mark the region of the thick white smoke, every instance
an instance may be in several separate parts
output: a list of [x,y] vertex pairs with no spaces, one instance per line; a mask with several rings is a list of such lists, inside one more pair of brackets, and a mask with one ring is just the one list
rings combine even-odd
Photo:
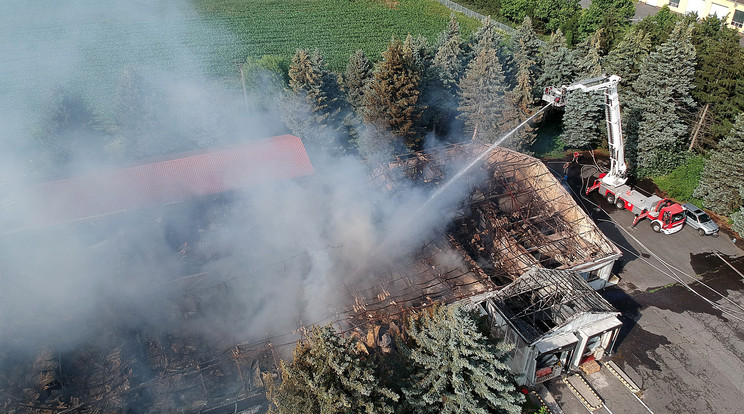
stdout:
[[[286,132],[274,113],[246,114],[239,92],[213,80],[208,70],[215,55],[194,52],[195,39],[212,39],[221,44],[230,42],[230,32],[201,23],[195,12],[182,3],[138,1],[10,1],[4,2],[0,20],[0,123],[2,226],[0,257],[0,334],[8,347],[34,352],[39,345],[70,349],[95,340],[101,326],[111,324],[159,331],[201,333],[221,341],[248,341],[291,332],[301,324],[331,322],[334,310],[350,304],[352,291],[372,285],[375,263],[394,263],[418,247],[426,233],[443,227],[448,221],[447,208],[465,189],[456,190],[424,211],[417,211],[431,194],[413,186],[395,195],[368,186],[370,167],[355,157],[312,153],[315,176],[243,189],[224,202],[211,199],[120,214],[76,224],[17,231],[17,222],[50,214],[48,208],[23,199],[24,189],[51,178],[116,168],[131,162],[117,152],[126,144],[112,123],[116,110],[113,97],[122,73],[133,68],[161,95],[157,134],[149,134],[143,146],[162,153],[243,142]],[[60,87],[83,98],[102,122],[89,138],[74,149],[63,169],[49,168],[55,152],[38,139],[52,92]]]

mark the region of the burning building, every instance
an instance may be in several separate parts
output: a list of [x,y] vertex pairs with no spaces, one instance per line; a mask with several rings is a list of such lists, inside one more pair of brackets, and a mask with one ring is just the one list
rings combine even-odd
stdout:
[[[578,206],[547,168],[538,159],[503,148],[494,148],[482,164],[480,174],[465,175],[459,185],[469,188],[468,195],[454,208],[453,217],[443,234],[425,242],[402,273],[394,274],[364,299],[356,298],[356,304],[363,303],[368,317],[376,317],[380,311],[415,309],[433,301],[478,305],[489,318],[495,335],[513,343],[511,366],[522,384],[532,384],[546,380],[611,351],[621,324],[614,309],[595,290],[617,283],[617,277],[611,274],[613,264],[621,255],[619,250]],[[457,145],[401,158],[377,169],[372,181],[395,193],[405,178],[433,187],[441,186],[448,178],[445,172],[449,164],[462,164],[462,159],[471,159],[488,149],[487,145],[470,144],[462,146]],[[463,259],[458,266],[440,259],[446,250],[440,246],[446,246]],[[437,262],[450,263],[444,267]]]
[[[598,289],[616,282],[610,271],[620,252],[577,205],[544,165],[534,158],[503,148],[492,149],[480,165],[455,183],[464,196],[444,206],[443,222],[419,227],[392,259],[381,251],[396,249],[396,236],[389,245],[364,250],[357,243],[330,243],[320,251],[270,251],[249,236],[266,234],[256,227],[241,228],[241,239],[207,238],[219,228],[230,228],[235,222],[220,223],[220,216],[259,189],[289,180],[314,191],[324,186],[312,182],[317,175],[298,137],[283,136],[224,150],[187,154],[163,161],[34,186],[27,198],[29,213],[39,204],[52,208],[38,220],[17,220],[5,223],[5,235],[47,238],[59,226],[104,226],[115,237],[87,242],[91,249],[117,252],[106,264],[106,276],[126,280],[127,289],[148,292],[148,308],[168,329],[149,319],[147,328],[119,323],[122,312],[137,312],[128,302],[127,290],[115,293],[116,301],[104,304],[96,317],[109,316],[95,331],[94,345],[55,351],[46,348],[22,361],[0,358],[0,383],[7,398],[0,401],[6,412],[99,412],[121,407],[147,407],[151,412],[186,411],[215,412],[259,409],[264,393],[260,373],[276,371],[276,362],[297,338],[292,331],[265,333],[262,339],[247,340],[234,332],[247,325],[244,319],[273,319],[276,315],[246,311],[246,293],[258,289],[253,278],[266,277],[273,290],[254,301],[306,301],[305,310],[286,316],[294,320],[295,333],[311,323],[334,323],[344,332],[362,337],[367,346],[389,349],[390,337],[401,329],[406,314],[434,303],[466,303],[480,307],[503,337],[521,338],[513,367],[529,384],[545,377],[546,367],[557,373],[550,355],[571,369],[585,358],[587,350],[601,358],[596,342],[609,352],[615,323],[585,338],[575,333],[598,321],[583,314],[614,315],[588,286]],[[367,178],[370,191],[395,199],[414,189],[429,194],[437,191],[454,172],[450,170],[488,149],[484,144],[455,145],[401,157],[375,168]],[[165,267],[158,251],[119,247],[138,235],[131,221],[144,220],[146,228],[161,227],[174,257]],[[169,225],[170,217],[196,204],[199,214],[186,216],[187,231]],[[9,326],[34,324],[26,315],[8,315]],[[150,276],[145,280],[130,280],[135,261]],[[541,308],[540,318],[524,316],[519,306]],[[334,304],[323,300],[327,292],[334,292]],[[220,259],[228,255],[233,258],[230,269]],[[529,285],[532,293],[522,294],[517,286]],[[269,332],[266,324],[250,329]],[[247,244],[238,250],[233,239]],[[282,197],[278,191],[260,194]],[[396,231],[409,231],[400,222]],[[573,305],[574,313],[560,311]],[[549,313],[543,305],[552,299]],[[347,260],[365,254],[362,260]],[[254,216],[248,203],[248,217]],[[130,288],[140,282],[142,289]]]

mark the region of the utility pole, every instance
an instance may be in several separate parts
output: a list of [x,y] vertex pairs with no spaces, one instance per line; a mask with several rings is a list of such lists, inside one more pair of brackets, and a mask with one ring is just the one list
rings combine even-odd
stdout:
[[688,152],[692,151],[696,143],[696,140],[698,135],[705,120],[705,119],[710,103],[707,103],[704,109],[699,121],[694,129],[694,130],[690,145],[689,144]]
[[249,109],[246,85],[242,62],[237,62],[236,60],[236,64],[240,73],[243,92],[244,103],[245,109],[248,114]]

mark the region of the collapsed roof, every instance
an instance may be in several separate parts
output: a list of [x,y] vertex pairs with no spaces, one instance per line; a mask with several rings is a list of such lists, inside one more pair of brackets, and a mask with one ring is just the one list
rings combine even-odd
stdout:
[[527,343],[531,343],[546,334],[563,325],[584,313],[618,313],[615,309],[580,277],[572,270],[554,270],[534,267],[516,280],[516,281],[500,290],[492,299],[504,315],[518,331]]
[[[458,185],[469,189],[466,197],[453,207],[454,219],[442,231],[421,241],[420,247],[398,262],[377,264],[369,278],[374,284],[347,286],[349,303],[335,315],[350,331],[366,338],[367,347],[390,342],[382,337],[395,326],[390,320],[435,302],[452,303],[467,301],[475,303],[500,295],[521,300],[522,296],[509,294],[520,286],[530,292],[539,292],[544,299],[511,309],[516,318],[536,318],[558,306],[550,315],[554,324],[571,317],[569,311],[560,307],[579,306],[574,311],[602,306],[590,302],[584,288],[574,287],[559,297],[562,288],[549,286],[565,284],[560,273],[546,273],[532,268],[580,269],[588,264],[610,262],[620,256],[619,252],[575,203],[545,166],[536,159],[507,149],[494,148],[472,174],[465,174]],[[117,406],[128,399],[139,401],[135,394],[148,395],[153,406],[167,410],[175,407],[201,411],[246,400],[246,406],[260,404],[262,384],[257,371],[276,371],[275,347],[293,345],[291,337],[236,346],[232,343],[209,344],[203,338],[161,336],[138,337],[132,349],[120,348],[119,339],[112,335],[111,345],[69,356],[77,373],[87,373],[78,384],[68,377],[67,387],[78,387],[73,394],[77,396],[65,409],[80,405],[85,413]],[[370,177],[371,185],[395,193],[410,187],[410,182],[423,187],[439,188],[450,175],[453,166],[462,165],[488,149],[487,144],[452,145],[411,155],[377,167]],[[290,171],[294,177],[312,174],[312,168],[297,138],[287,138],[290,155],[270,144],[264,154],[277,171]],[[223,181],[202,180],[199,163],[192,171],[186,158],[181,158],[179,170],[184,174],[171,174],[172,170],[156,173],[172,177],[188,177],[176,198],[180,200],[190,194],[203,195],[233,189]],[[303,271],[304,267],[283,262],[267,270],[279,277],[285,272]],[[243,162],[214,165],[215,177],[225,177],[223,169],[242,172]],[[59,391],[56,379],[52,378],[37,387],[47,394]],[[55,220],[79,218],[102,213],[83,209]],[[190,184],[206,181],[208,192],[188,191]],[[188,315],[196,305],[182,303],[178,302],[179,312]],[[196,286],[196,281],[189,277],[182,280],[185,285]],[[12,384],[22,391],[27,380]],[[74,183],[57,182],[53,187],[60,188]],[[542,331],[530,332],[526,326],[525,334],[534,336]],[[146,367],[146,373],[138,373],[136,367]],[[60,402],[55,398],[47,398],[48,404]],[[106,185],[100,176],[96,185]],[[524,272],[531,276],[518,279]],[[27,400],[38,401],[33,395]]]
[[[469,195],[456,206],[455,218],[447,227],[444,234],[422,243],[422,248],[403,266],[390,267],[378,286],[357,293],[356,302],[365,305],[354,307],[354,311],[365,310],[369,319],[373,313],[416,308],[433,300],[449,303],[465,300],[475,303],[493,295],[502,287],[534,268],[565,269],[580,270],[599,263],[611,264],[621,253],[580,208],[547,168],[538,159],[507,149],[498,147],[491,150],[476,172],[465,174],[457,185],[470,187]],[[373,185],[395,192],[404,190],[406,181],[411,180],[420,185],[435,188],[444,184],[453,165],[463,165],[488,149],[489,145],[473,143],[465,145],[454,145],[402,157],[377,168],[371,176]],[[441,268],[435,264],[448,250],[463,259],[456,265],[449,261],[449,267]]]

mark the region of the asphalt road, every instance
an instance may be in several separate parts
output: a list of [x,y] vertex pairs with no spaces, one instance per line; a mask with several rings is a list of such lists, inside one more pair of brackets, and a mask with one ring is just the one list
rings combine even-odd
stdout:
[[[733,243],[731,237],[723,233],[717,238],[700,236],[689,227],[673,235],[654,234],[647,222],[640,222],[636,228],[631,227],[633,216],[630,212],[618,210],[594,194],[587,200],[579,197],[598,226],[624,251],[614,270],[621,279],[620,285],[599,292],[622,312],[623,326],[612,358],[642,389],[642,400],[649,408],[640,407],[634,396],[628,393],[626,402],[616,386],[606,389],[607,396],[602,396],[602,386],[609,380],[588,377],[600,394],[608,403],[607,407],[615,414],[649,411],[656,413],[744,413],[744,277],[744,252]],[[574,412],[575,406],[566,402],[564,412]],[[556,397],[568,400],[564,394]]]

